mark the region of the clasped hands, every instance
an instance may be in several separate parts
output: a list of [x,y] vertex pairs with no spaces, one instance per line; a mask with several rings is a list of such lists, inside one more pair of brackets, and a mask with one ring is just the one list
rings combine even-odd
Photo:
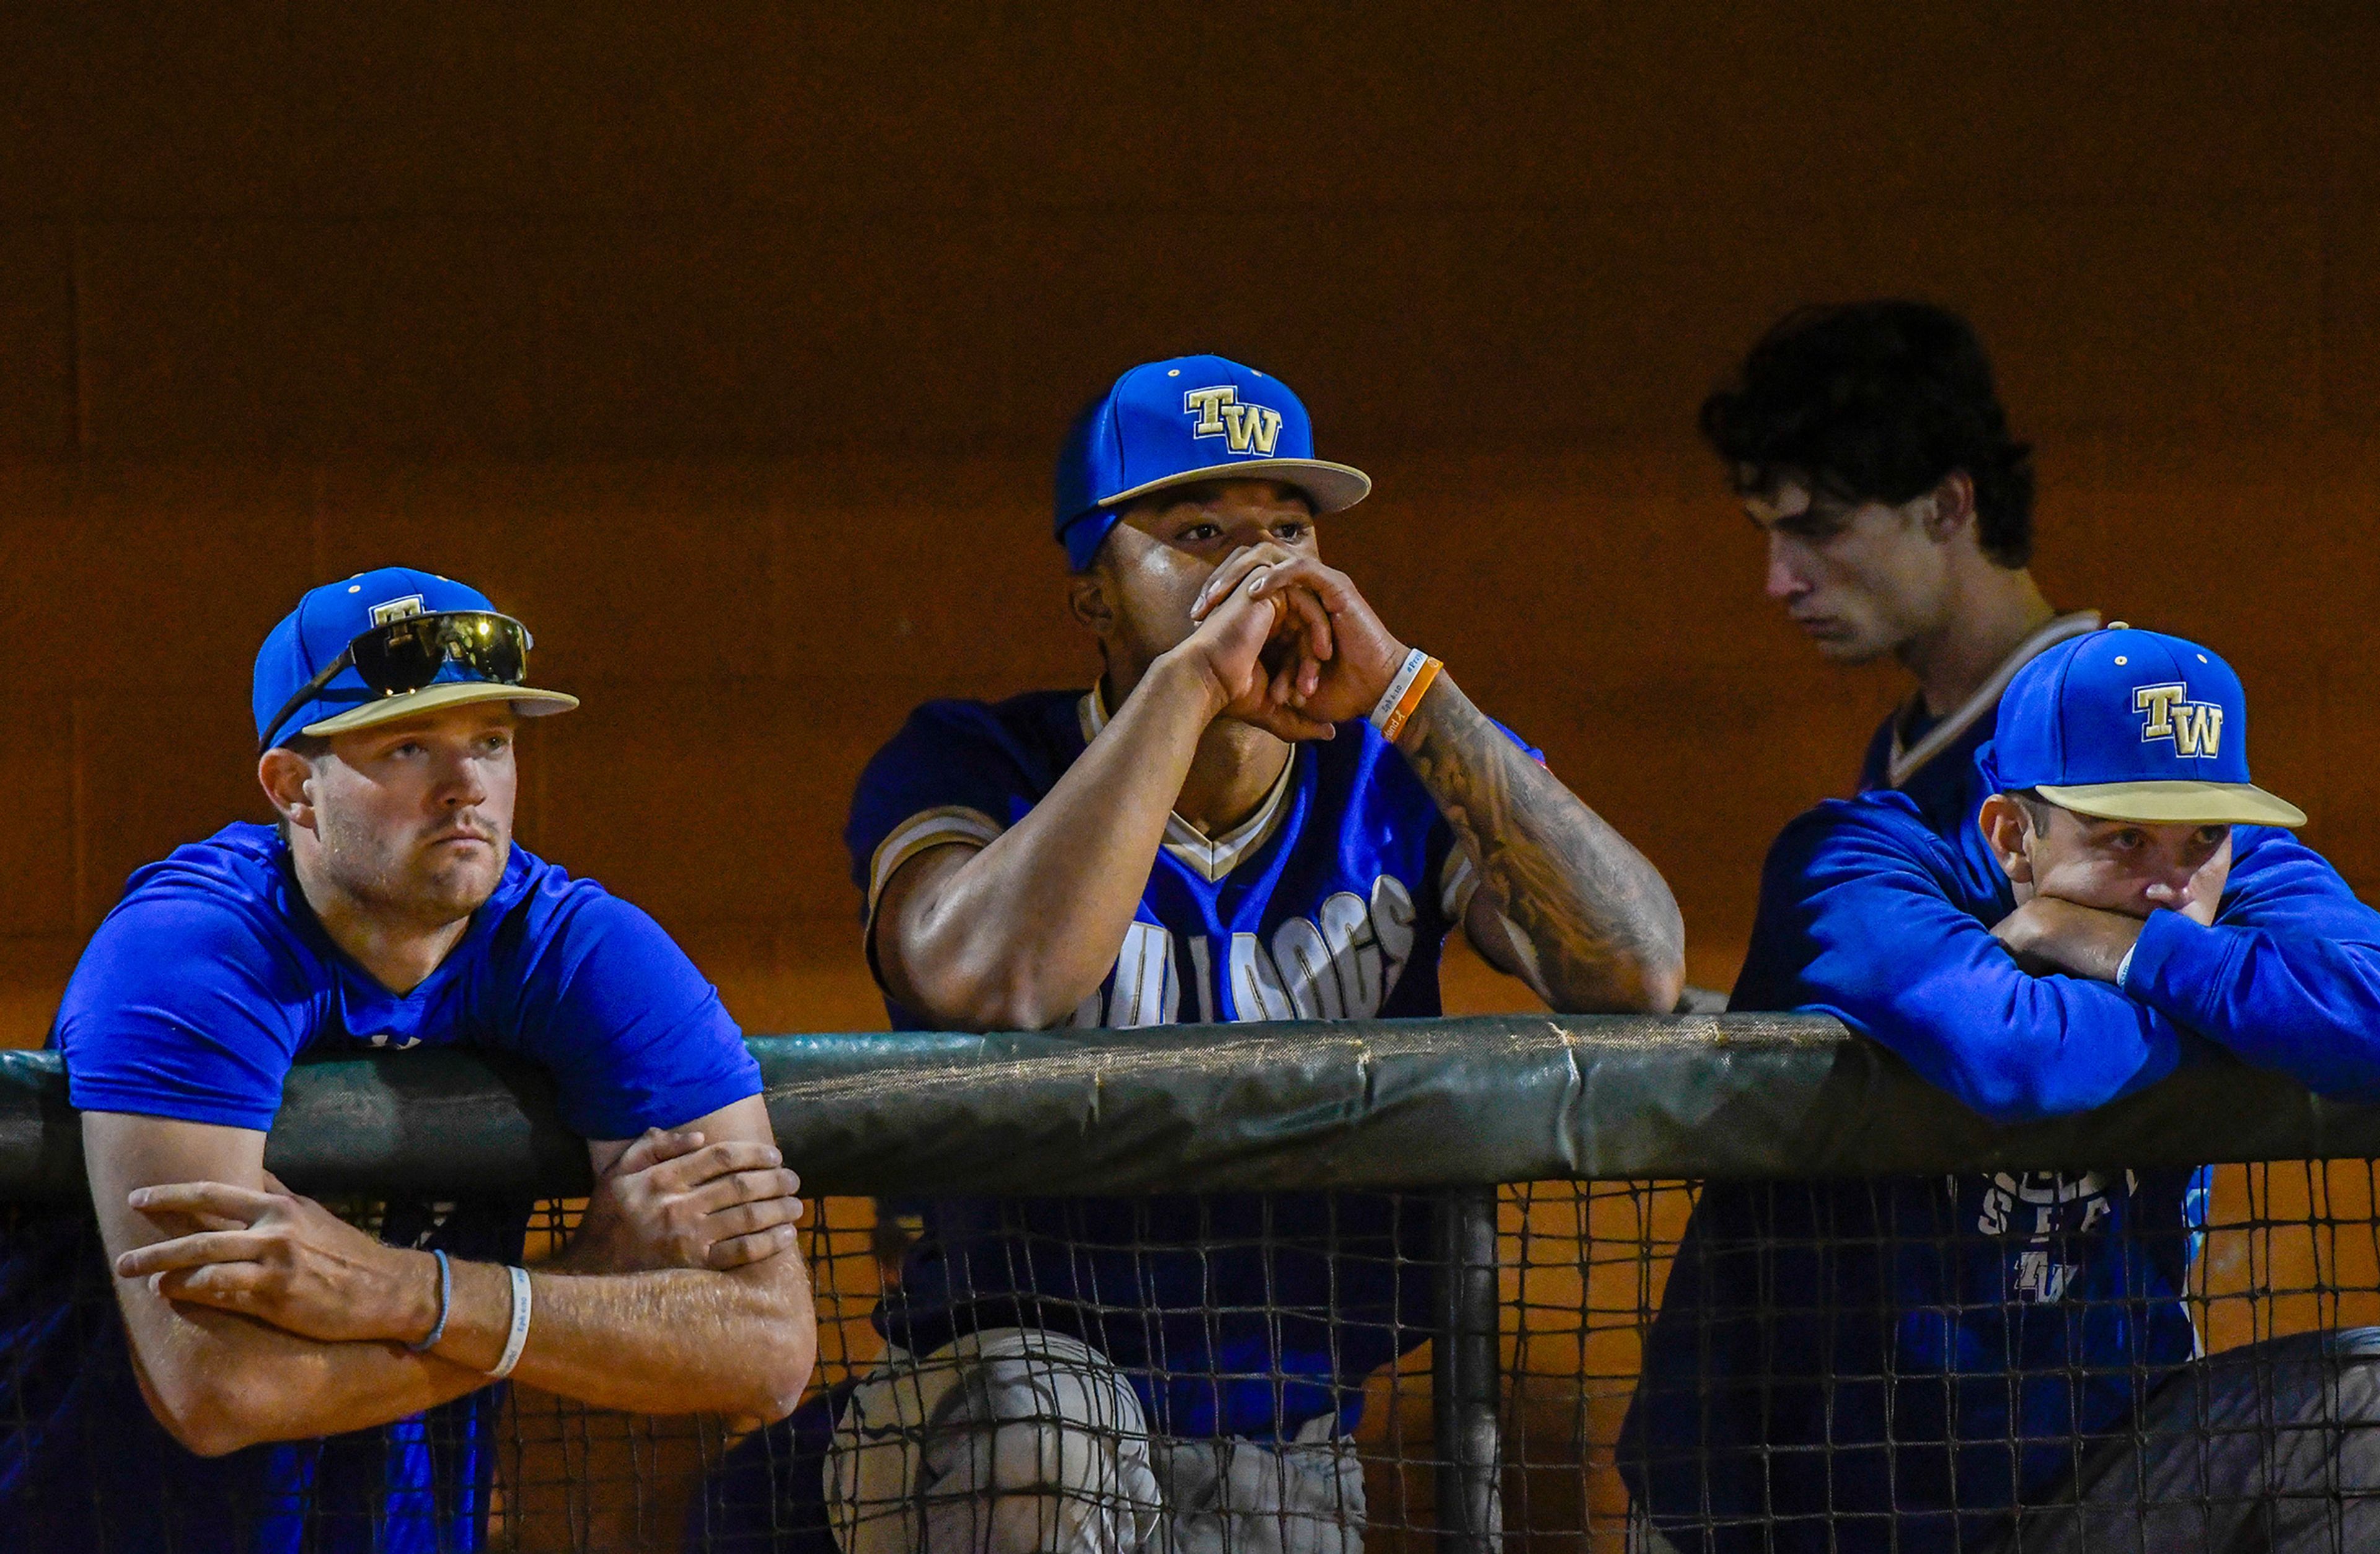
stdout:
[[[167,1301],[232,1312],[319,1342],[422,1342],[438,1321],[440,1293],[436,1261],[429,1252],[384,1244],[266,1173],[262,1190],[205,1181],[153,1185],[130,1193],[129,1207],[167,1227],[195,1225],[195,1230],[121,1254],[113,1266],[119,1278],[144,1279]],[[771,1145],[739,1140],[708,1145],[698,1132],[650,1130],[631,1145],[597,1181],[577,1235],[551,1269],[577,1274],[626,1273],[668,1269],[729,1269],[766,1260],[794,1248],[803,1210],[797,1179]]]
[[1176,651],[1191,656],[1211,679],[1219,716],[1233,718],[1291,740],[1328,740],[1335,723],[1368,714],[1407,657],[1408,648],[1391,636],[1349,578],[1315,558],[1269,543],[1237,549],[1211,574],[1190,607],[1194,633]]

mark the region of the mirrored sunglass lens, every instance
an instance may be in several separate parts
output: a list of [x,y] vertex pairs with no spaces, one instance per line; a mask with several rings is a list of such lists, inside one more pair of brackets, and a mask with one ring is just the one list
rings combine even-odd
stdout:
[[462,665],[475,677],[516,685],[525,677],[526,633],[516,623],[499,616],[477,613],[423,616],[396,623],[355,640],[352,651],[358,672],[370,688],[382,695],[403,694],[432,685],[449,658]]
[[522,629],[515,623],[494,615],[459,616],[448,623],[445,651],[482,678],[504,683],[518,683],[525,675],[525,655]]
[[437,622],[426,619],[398,623],[359,638],[352,645],[358,672],[370,688],[386,695],[418,690],[433,682],[445,656]]

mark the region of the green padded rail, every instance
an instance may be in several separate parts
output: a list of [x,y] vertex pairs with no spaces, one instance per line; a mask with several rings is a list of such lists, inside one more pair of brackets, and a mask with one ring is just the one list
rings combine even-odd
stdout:
[[[2380,1157],[2380,1107],[2325,1103],[2286,1078],[2213,1058],[2096,1113],[2022,1127],[1995,1128],[1833,1020],[1812,1015],[1685,1015],[1660,1017],[1498,1016],[1432,1020],[1170,1027],[1060,1035],[834,1034],[753,1038],[778,1137],[811,1192],[1079,1194],[1332,1186],[1427,1188],[1563,1178],[1754,1178]],[[266,1160],[285,1180],[313,1193],[526,1191],[547,1196],[585,1190],[584,1148],[557,1121],[551,1083],[526,1063],[426,1049],[302,1062],[289,1078]],[[55,1053],[0,1052],[0,1197],[51,1198],[81,1190],[79,1139]]]

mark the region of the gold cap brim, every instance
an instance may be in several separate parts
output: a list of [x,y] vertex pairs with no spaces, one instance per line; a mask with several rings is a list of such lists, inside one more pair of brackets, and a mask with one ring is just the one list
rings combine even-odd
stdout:
[[364,703],[332,718],[305,725],[300,732],[308,735],[323,736],[367,727],[449,707],[497,701],[509,701],[517,714],[526,717],[549,715],[572,710],[580,704],[574,696],[531,687],[473,680],[437,683],[415,692]]
[[2252,784],[2171,780],[2142,781],[2075,786],[2042,786],[2035,789],[2046,800],[2079,814],[2096,819],[2158,824],[2258,824],[2294,829],[2307,823],[2303,810]]
[[1233,461],[1171,475],[1102,497],[1096,505],[1103,509],[1162,490],[1206,481],[1231,480],[1273,480],[1297,488],[1307,494],[1318,516],[1343,511],[1363,501],[1372,489],[1369,476],[1352,467],[1321,460],[1288,458],[1261,458]]

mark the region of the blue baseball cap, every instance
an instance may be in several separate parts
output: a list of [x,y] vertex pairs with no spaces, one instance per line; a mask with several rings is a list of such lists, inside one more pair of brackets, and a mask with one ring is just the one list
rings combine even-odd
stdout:
[[1064,444],[1056,477],[1055,532],[1075,571],[1085,570],[1117,520],[1117,505],[1170,487],[1219,479],[1275,480],[1304,492],[1318,515],[1339,512],[1360,503],[1372,488],[1369,477],[1354,467],[1314,458],[1311,422],[1300,399],[1282,382],[1243,365],[1211,355],[1177,358],[1133,367],[1078,417]]
[[2156,824],[2260,824],[2297,828],[2307,819],[2302,810],[2252,784],[2245,751],[2246,708],[2242,684],[2226,662],[2193,641],[2117,624],[2046,649],[2017,673],[1999,701],[1994,740],[1980,756],[1996,770],[2004,790],[2035,789],[2052,804],[2088,817]]
[[374,693],[352,665],[343,669],[273,729],[273,722],[283,708],[360,635],[414,615],[457,612],[497,613],[487,597],[475,589],[426,571],[389,566],[315,588],[269,633],[255,660],[251,703],[260,741],[272,737],[280,745],[300,735],[323,736],[449,706],[504,699],[524,717],[561,712],[579,705],[576,697],[484,678],[453,658],[442,664],[433,682],[419,690],[385,697]]

